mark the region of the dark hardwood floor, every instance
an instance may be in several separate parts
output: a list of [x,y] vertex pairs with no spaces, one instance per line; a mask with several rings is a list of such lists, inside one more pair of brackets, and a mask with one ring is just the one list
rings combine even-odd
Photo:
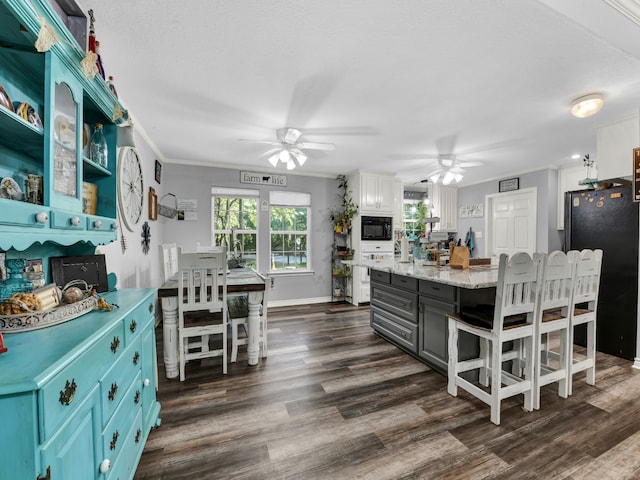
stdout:
[[447,395],[446,378],[373,334],[369,324],[369,307],[356,308],[343,303],[269,309],[269,357],[253,368],[246,365],[246,347],[241,347],[237,364],[229,364],[228,376],[221,375],[220,358],[187,365],[186,382],[165,379],[162,355],[162,330],[158,328],[159,393],[162,425],[151,433],[137,471],[136,479],[526,479],[640,479],[640,372],[631,368],[631,362],[599,353],[596,386],[585,385],[584,374],[576,376],[573,395],[568,399],[558,398],[553,384],[543,388],[540,411],[526,412],[521,407],[522,395],[503,401],[500,427],[489,421],[489,407],[463,392],[456,398]]

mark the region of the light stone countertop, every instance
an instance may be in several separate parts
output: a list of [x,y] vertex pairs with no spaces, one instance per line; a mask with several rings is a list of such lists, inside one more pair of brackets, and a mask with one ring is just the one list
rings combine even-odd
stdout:
[[457,269],[446,266],[441,267],[435,266],[424,266],[421,261],[414,263],[413,261],[407,262],[401,262],[397,259],[375,260],[358,260],[342,261],[343,264],[367,268],[415,278],[422,279],[453,286],[470,289],[477,289],[497,286],[498,269],[498,265],[475,266],[471,266],[467,269]]

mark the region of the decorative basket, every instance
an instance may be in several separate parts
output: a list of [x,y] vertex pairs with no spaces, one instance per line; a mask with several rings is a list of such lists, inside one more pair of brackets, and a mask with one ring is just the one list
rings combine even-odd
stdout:
[[[158,214],[164,216],[168,218],[175,218],[177,214],[177,199],[175,195],[171,193],[167,193],[161,197],[160,201],[158,205]],[[167,204],[163,204],[163,202],[166,197],[173,197],[173,207]]]
[[91,296],[72,304],[67,304],[44,311],[37,311],[11,315],[0,315],[0,332],[5,333],[21,332],[43,328],[59,324],[78,317],[95,309],[97,305],[98,300],[96,296]]

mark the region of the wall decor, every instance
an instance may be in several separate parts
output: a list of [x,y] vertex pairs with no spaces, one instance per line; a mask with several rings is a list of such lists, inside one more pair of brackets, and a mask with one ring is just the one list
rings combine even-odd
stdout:
[[256,184],[263,185],[271,185],[283,187],[287,185],[287,176],[268,173],[250,172],[244,171],[240,171],[240,183]]
[[156,159],[155,162],[155,180],[159,185],[161,182],[161,174],[162,166],[160,162]]
[[482,218],[484,215],[484,206],[481,202],[476,204],[469,204],[460,206],[459,211],[459,218]]
[[142,226],[142,230],[141,235],[142,239],[141,243],[142,247],[142,250],[145,255],[148,255],[150,246],[150,240],[151,238],[150,227],[147,221]]
[[502,180],[499,183],[499,192],[505,192],[517,190],[519,189],[519,176],[514,178]]
[[149,187],[148,202],[148,214],[149,220],[157,221],[158,213],[158,198],[155,192],[155,188]]

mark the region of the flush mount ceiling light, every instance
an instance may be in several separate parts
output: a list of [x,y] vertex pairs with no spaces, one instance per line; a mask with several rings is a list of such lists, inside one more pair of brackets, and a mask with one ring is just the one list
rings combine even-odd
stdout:
[[577,98],[571,102],[571,112],[573,116],[580,118],[586,118],[595,114],[601,110],[604,104],[604,96],[599,93],[593,93]]

